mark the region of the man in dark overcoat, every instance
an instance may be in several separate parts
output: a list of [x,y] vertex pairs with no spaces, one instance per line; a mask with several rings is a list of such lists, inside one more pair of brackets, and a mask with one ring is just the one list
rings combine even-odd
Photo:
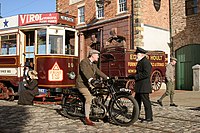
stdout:
[[134,79],[135,79],[135,99],[137,100],[139,107],[140,111],[141,109],[141,103],[143,102],[145,113],[145,119],[141,119],[144,121],[148,121],[147,122],[153,121],[153,116],[151,104],[149,96],[149,92],[150,94],[152,92],[152,88],[150,78],[152,66],[150,62],[147,58],[146,55],[147,51],[139,47],[137,47],[136,52],[136,61],[138,61],[136,68],[136,74],[132,76],[129,76]]
[[110,78],[98,69],[97,64],[94,63],[97,62],[99,57],[99,51],[93,49],[89,51],[89,55],[88,58],[83,59],[80,63],[79,68],[79,74],[76,80],[76,86],[83,95],[85,99],[85,122],[87,125],[91,125],[91,126],[95,125],[90,119],[89,117],[91,104],[92,100],[92,96],[90,92],[90,89],[93,87],[92,84],[95,80],[97,75],[105,79],[106,79]]

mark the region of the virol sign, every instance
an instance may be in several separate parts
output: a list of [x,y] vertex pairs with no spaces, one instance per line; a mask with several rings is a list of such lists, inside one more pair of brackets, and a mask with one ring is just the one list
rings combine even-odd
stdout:
[[32,24],[39,24],[44,23],[57,24],[59,15],[57,14],[59,13],[45,13],[41,14],[43,13],[39,13],[37,14],[23,14],[19,15],[19,26],[27,25]]

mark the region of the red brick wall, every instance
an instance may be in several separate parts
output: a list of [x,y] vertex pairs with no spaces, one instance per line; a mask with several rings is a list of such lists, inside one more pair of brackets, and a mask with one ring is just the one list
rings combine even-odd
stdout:
[[[200,9],[199,11],[198,9],[199,13],[194,15],[188,16],[185,15],[185,1],[173,0],[172,17],[172,32],[173,40],[174,50],[176,50],[179,48],[189,44],[200,44]],[[200,7],[200,1],[198,1],[198,7]]]
[[[134,1],[134,19],[138,19],[137,23],[135,20],[134,35],[134,43],[135,47],[138,46],[143,46],[143,41],[142,43],[143,38],[141,34],[141,32],[136,32],[136,30],[144,30],[140,27],[142,23],[156,27],[169,30],[169,7],[168,9],[169,4],[168,0],[161,0],[161,6],[159,11],[158,12],[154,9],[153,0],[127,0],[127,7],[128,11],[122,14],[117,14],[117,9],[118,9],[117,5],[117,0],[111,0],[111,2],[107,3],[106,1],[104,8],[105,16],[103,20],[108,20],[121,16],[126,15],[130,15],[131,13],[131,2]],[[96,20],[96,13],[95,0],[83,0],[77,3],[70,5],[69,4],[69,0],[57,0],[57,11],[60,12],[65,12],[68,10],[71,15],[77,16],[78,14],[78,8],[81,4],[85,6],[85,20],[86,24],[94,24],[91,22],[96,22],[103,21],[101,20]],[[130,17],[125,18],[127,19],[116,20],[112,22],[102,24],[101,27],[103,27],[103,43],[105,44],[106,41],[109,37],[109,33],[112,28],[117,28],[118,34],[119,35],[124,36],[126,39],[127,44],[127,48],[130,48],[130,42],[131,44],[130,36],[131,38],[130,21]],[[85,39],[85,45],[87,45],[88,41],[89,40]],[[82,25],[77,25],[78,29]],[[94,28],[95,27],[91,26],[90,29]],[[87,29],[89,31],[88,26]],[[77,19],[76,22],[78,22]]]
[[157,27],[169,30],[169,0],[161,0],[161,4],[160,9],[159,11],[156,11],[154,7],[153,0],[142,0],[141,7],[142,5],[142,13],[143,23],[146,24]]
[[[58,12],[66,12],[68,9],[69,13],[70,14],[76,16],[78,15],[78,6],[84,4],[85,6],[85,22],[88,23],[95,18],[96,14],[95,0],[84,0],[80,2],[70,5],[69,4],[69,0],[57,0],[57,5],[56,7]],[[117,0],[111,0],[111,2],[109,3],[105,3],[105,8],[104,6],[105,12],[105,17],[103,18],[107,19],[110,19],[120,15],[121,14],[117,14]],[[127,0],[127,4],[129,11],[126,13],[130,13],[131,12],[130,8],[131,10],[131,1],[133,0]],[[77,19],[76,22],[78,22]]]

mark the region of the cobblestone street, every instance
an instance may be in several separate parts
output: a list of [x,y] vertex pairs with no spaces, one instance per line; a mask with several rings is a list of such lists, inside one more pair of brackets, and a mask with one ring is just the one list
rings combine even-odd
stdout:
[[[80,120],[74,120],[66,118],[59,114],[57,111],[60,107],[57,105],[42,105],[36,104],[33,106],[28,105],[24,106],[20,105],[17,105],[17,100],[11,102],[3,100],[0,100],[0,132],[3,133],[53,133],[87,133],[85,132],[92,133],[120,133],[125,132],[123,133],[129,132],[129,133],[133,132],[142,133],[153,132],[151,133],[159,132],[163,132],[172,133],[170,132],[179,133],[200,133],[200,106],[193,105],[191,106],[186,106],[179,104],[181,106],[175,107],[171,107],[164,102],[164,107],[161,107],[155,102],[157,97],[155,93],[152,98],[154,117],[154,121],[150,123],[142,123],[139,121],[128,127],[122,127],[118,126],[108,123],[104,123],[103,121],[95,122],[96,126],[93,127],[82,124],[84,123]],[[197,104],[200,104],[199,98],[195,98]],[[177,102],[179,97],[177,95]],[[141,113],[144,115],[144,112]],[[179,94],[180,96],[183,94]]]

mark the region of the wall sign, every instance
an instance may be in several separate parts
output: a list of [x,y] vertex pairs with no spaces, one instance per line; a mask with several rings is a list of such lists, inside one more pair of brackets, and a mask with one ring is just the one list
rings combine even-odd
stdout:
[[161,4],[161,0],[153,0],[154,7],[156,11],[159,11],[160,9]]

